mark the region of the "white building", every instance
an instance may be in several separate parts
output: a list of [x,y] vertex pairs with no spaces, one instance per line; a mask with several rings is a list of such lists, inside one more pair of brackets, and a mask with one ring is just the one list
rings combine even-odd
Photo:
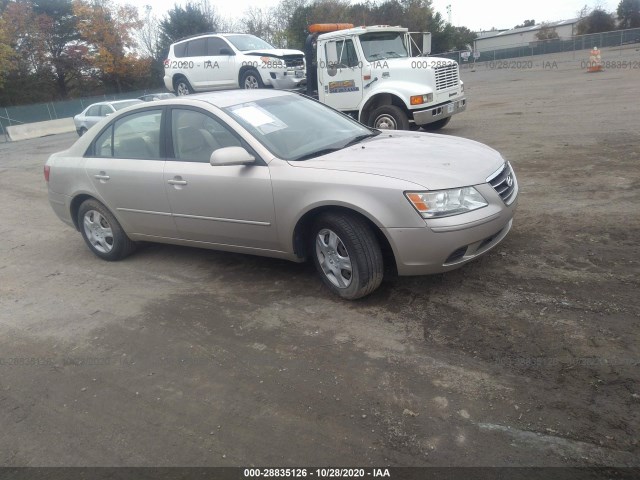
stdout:
[[[482,52],[507,48],[527,46],[534,42],[538,41],[536,35],[544,25],[542,24],[532,26],[500,31],[491,31],[479,32],[474,44],[475,50]],[[568,39],[576,35],[577,25],[580,20],[578,17],[573,19],[560,21],[546,24],[549,28],[554,28],[560,39]]]

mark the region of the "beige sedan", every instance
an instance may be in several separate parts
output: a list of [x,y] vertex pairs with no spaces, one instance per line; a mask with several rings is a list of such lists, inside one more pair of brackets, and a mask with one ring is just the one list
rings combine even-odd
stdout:
[[345,299],[355,299],[373,292],[381,282],[385,266],[401,275],[420,275],[451,270],[483,254],[500,242],[510,231],[519,188],[512,167],[496,151],[484,145],[460,138],[426,133],[372,130],[317,102],[297,94],[271,90],[238,90],[185,97],[142,104],[122,110],[101,121],[69,149],[52,155],[44,165],[51,206],[59,218],[79,231],[94,254],[106,260],[119,260],[133,252],[138,241],[152,241],[281,258],[297,262],[312,259],[326,287]]

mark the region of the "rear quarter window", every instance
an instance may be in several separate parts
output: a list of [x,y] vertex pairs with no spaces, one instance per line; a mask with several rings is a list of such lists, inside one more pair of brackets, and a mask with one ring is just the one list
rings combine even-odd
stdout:
[[181,58],[186,56],[186,52],[187,42],[182,42],[184,43],[179,43],[174,45],[174,56],[178,58]]

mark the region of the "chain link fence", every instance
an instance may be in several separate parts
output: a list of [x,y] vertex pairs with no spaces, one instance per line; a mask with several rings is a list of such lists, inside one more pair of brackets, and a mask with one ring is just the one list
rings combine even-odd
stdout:
[[0,107],[0,138],[7,140],[6,127],[11,126],[43,121],[53,120],[72,117],[83,111],[88,106],[96,102],[130,99],[134,99],[146,94],[155,93],[159,90],[141,90],[117,94],[108,94],[63,101],[18,106],[4,107]]
[[461,51],[449,52],[437,54],[438,57],[448,58],[456,61],[461,65],[472,62],[482,62],[566,52],[573,52],[590,49],[594,47],[603,48],[618,47],[622,48],[635,44],[640,48],[640,28],[631,29],[576,36],[569,39],[562,39],[531,42],[526,45],[519,45],[509,46],[498,49],[477,52]]

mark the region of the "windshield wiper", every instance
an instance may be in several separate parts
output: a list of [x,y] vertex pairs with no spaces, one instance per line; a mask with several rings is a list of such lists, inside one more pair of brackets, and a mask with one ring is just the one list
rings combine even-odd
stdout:
[[315,151],[292,159],[294,161],[298,161],[305,160],[328,154],[342,149],[343,147],[336,148],[334,147],[332,148],[326,148]]
[[369,55],[368,60],[379,60],[386,59],[386,57],[381,56],[384,54],[380,53],[374,53]]
[[345,148],[358,143],[365,139],[374,137],[380,134],[381,132],[380,130],[376,130],[372,132],[367,134],[360,135],[355,137],[344,145],[342,148]]
[[292,161],[298,161],[305,160],[309,159],[335,152],[360,142],[364,139],[374,137],[380,134],[382,132],[379,130],[375,130],[370,133],[360,135],[355,137],[349,141],[345,144],[339,147],[333,147],[321,149],[292,159]]

